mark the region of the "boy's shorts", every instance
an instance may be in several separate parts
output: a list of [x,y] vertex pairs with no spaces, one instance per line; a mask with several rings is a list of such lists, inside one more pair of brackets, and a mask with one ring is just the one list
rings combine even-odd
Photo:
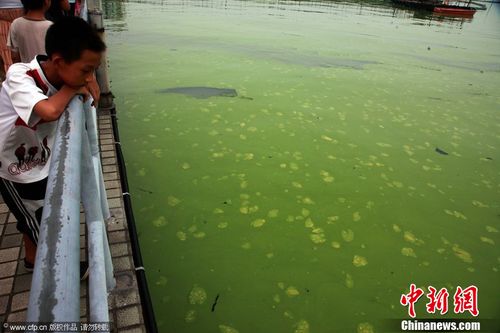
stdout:
[[0,179],[0,192],[4,200],[11,212],[17,219],[17,229],[22,233],[28,235],[33,242],[37,244],[42,213],[47,183],[47,178],[33,183],[17,183],[1,178]]

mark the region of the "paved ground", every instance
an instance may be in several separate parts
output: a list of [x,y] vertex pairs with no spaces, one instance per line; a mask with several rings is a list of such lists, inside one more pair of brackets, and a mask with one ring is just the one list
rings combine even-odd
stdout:
[[[135,333],[146,332],[143,322],[142,309],[134,270],[128,233],[123,206],[122,194],[114,145],[111,118],[108,111],[101,111],[99,117],[99,127],[102,163],[108,201],[112,216],[107,223],[108,237],[113,260],[114,270],[117,286],[108,298],[110,314],[110,318],[113,323],[113,332]],[[17,231],[15,218],[10,212],[0,195],[0,323],[21,322],[25,320],[32,274],[25,271],[23,264],[24,253],[21,234]],[[89,306],[87,295],[87,282],[81,285],[81,304],[80,308],[81,322],[88,322]],[[86,259],[86,240],[84,219],[82,213],[81,236],[81,259]]]

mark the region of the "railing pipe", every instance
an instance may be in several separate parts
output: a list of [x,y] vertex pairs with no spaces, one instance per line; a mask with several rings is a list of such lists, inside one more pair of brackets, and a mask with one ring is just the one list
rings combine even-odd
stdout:
[[97,125],[97,114],[95,108],[90,105],[90,99],[84,106],[85,112],[87,133],[90,146],[90,152],[94,167],[94,172],[96,183],[99,188],[100,202],[104,219],[110,218],[109,208],[102,172],[100,155],[98,138]]
[[91,100],[88,100],[84,106],[86,121],[87,137],[86,137],[88,146],[89,150],[88,156],[82,157],[83,164],[92,161],[93,171],[93,175],[89,174],[88,179],[94,179],[97,181],[94,185],[98,196],[100,197],[100,208],[98,205],[95,197],[91,204],[94,210],[94,204],[101,209],[101,213],[98,217],[102,228],[102,242],[106,272],[106,278],[108,290],[114,288],[115,284],[113,273],[112,257],[110,252],[106,229],[104,220],[109,218],[110,216],[109,208],[102,173],[100,156],[97,129],[97,112],[95,108],[91,106]]
[[52,151],[51,161],[40,231],[27,315],[27,322],[78,322],[80,318],[80,279],[79,275],[80,235],[80,190],[81,144],[83,129],[83,106],[79,96],[74,97],[58,121],[56,136]]
[[109,320],[107,296],[109,291],[115,286],[115,282],[112,276],[112,266],[107,267],[105,256],[110,256],[109,249],[105,235],[104,222],[100,205],[96,199],[99,194],[98,191],[97,183],[89,181],[95,179],[94,171],[94,167],[91,159],[90,148],[88,137],[84,136],[82,143],[82,199],[85,211],[88,236],[89,262],[90,273],[89,282],[90,322],[108,322]]

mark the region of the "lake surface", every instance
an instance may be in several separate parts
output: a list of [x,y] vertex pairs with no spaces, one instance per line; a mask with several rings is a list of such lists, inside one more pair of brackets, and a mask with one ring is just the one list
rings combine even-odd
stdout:
[[471,19],[445,17],[393,7],[390,2],[224,1],[105,1],[108,54],[112,82],[141,247],[160,332],[280,333],[387,332],[387,319],[409,319],[408,308],[400,304],[401,295],[409,292],[412,283],[428,292],[427,287],[446,288],[450,295],[448,314],[426,314],[426,295],[416,303],[417,318],[473,318],[469,311],[455,315],[453,296],[458,287],[478,286],[479,319],[499,319],[500,306],[500,4],[488,4]]

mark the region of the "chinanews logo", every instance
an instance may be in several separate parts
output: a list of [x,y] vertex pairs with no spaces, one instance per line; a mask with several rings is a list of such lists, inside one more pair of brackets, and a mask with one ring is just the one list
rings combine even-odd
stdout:
[[[478,300],[478,288],[473,285],[463,289],[461,286],[457,286],[457,287],[453,297],[453,310],[455,314],[460,314],[468,311],[472,316],[476,317],[479,315]],[[448,304],[449,294],[447,288],[442,288],[438,291],[432,286],[428,286],[429,291],[426,295],[428,301],[426,305],[426,312],[433,315],[438,310],[442,316],[448,312]],[[417,287],[412,283],[408,294],[402,294],[400,300],[400,305],[408,307],[408,315],[412,318],[416,318],[415,304],[425,293],[423,289]]]
[[[408,293],[403,293],[400,298],[400,304],[407,308],[410,320],[405,319],[400,321],[400,329],[403,331],[423,331],[427,332],[452,331],[459,331],[464,332],[481,330],[481,322],[476,318],[479,314],[478,299],[478,289],[475,285],[471,285],[465,288],[458,286],[453,290],[448,291],[447,288],[438,289],[432,286],[427,287],[427,293],[421,288],[412,283]],[[449,302],[451,292],[453,301],[452,309],[455,314],[462,314],[467,313],[472,316],[473,320],[469,319],[451,319],[442,317],[435,319],[416,319],[417,315],[415,308],[415,304],[425,295],[427,302],[425,308],[427,314],[436,314],[443,316],[452,311]]]

